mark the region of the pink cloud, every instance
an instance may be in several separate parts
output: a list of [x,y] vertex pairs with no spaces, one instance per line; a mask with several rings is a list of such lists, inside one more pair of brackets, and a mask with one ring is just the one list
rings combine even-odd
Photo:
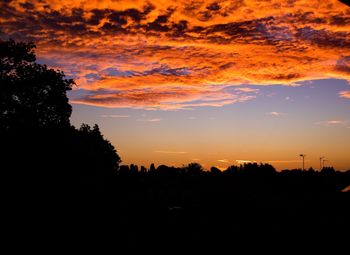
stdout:
[[339,94],[340,97],[350,99],[350,91],[341,91]]

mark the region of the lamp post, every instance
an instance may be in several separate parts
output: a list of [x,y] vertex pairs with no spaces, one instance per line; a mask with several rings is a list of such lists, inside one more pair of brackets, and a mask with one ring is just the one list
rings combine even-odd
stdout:
[[321,157],[320,158],[320,171],[323,169],[324,165],[324,163],[322,166],[323,161],[322,160],[326,157],[323,156]]
[[304,154],[300,154],[300,157],[302,157],[302,170],[305,170],[305,159],[306,155]]

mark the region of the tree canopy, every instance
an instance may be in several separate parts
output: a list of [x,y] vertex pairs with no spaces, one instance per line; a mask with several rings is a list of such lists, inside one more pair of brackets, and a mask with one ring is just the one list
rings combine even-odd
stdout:
[[74,82],[72,79],[66,79],[63,72],[50,69],[45,65],[36,63],[35,49],[35,45],[31,43],[16,42],[12,40],[6,41],[0,40],[0,131],[19,129],[54,127],[69,127],[69,120],[72,110],[67,97],[66,92],[72,89]]
[[4,158],[1,162],[5,169],[18,174],[27,184],[29,179],[42,182],[47,181],[47,177],[57,180],[61,175],[61,180],[87,178],[93,179],[109,175],[116,171],[121,161],[113,145],[104,138],[97,124],[92,128],[88,125],[84,124],[78,129],[71,125],[70,120],[72,109],[67,96],[67,91],[71,90],[75,82],[71,79],[67,79],[62,71],[50,69],[45,65],[36,62],[35,47],[33,43],[16,42],[12,40],[4,41],[0,40],[0,155]]

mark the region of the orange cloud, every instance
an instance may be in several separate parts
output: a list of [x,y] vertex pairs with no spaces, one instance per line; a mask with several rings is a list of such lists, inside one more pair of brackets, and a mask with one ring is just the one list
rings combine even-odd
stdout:
[[112,108],[117,106],[137,108],[143,108],[151,110],[158,109],[170,110],[185,109],[189,109],[198,106],[221,106],[238,102],[243,102],[251,99],[255,97],[254,95],[242,94],[235,95],[230,93],[226,87],[222,89],[218,90],[205,86],[201,87],[177,86],[170,86],[166,86],[152,87],[152,86],[133,89],[121,90],[113,90],[103,91],[99,90],[90,92],[88,95],[82,96],[83,100],[78,98],[73,100],[73,102],[77,103],[108,107]]
[[54,68],[65,70],[66,74],[76,79],[80,90],[92,92],[81,97],[81,92],[73,93],[72,102],[109,107],[131,107],[153,109],[180,109],[201,106],[219,106],[247,100],[255,97],[257,92],[247,87],[234,90],[230,86],[253,84],[257,85],[294,84],[301,81],[328,78],[333,78],[350,80],[350,8],[336,0],[323,1],[307,0],[283,1],[279,0],[263,1],[250,0],[240,1],[220,0],[216,1],[122,0],[117,2],[113,0],[90,1],[84,0],[20,0],[0,2],[1,39],[33,40],[37,43],[39,60]]
[[350,91],[341,91],[339,94],[339,96],[343,98],[347,98],[350,99]]

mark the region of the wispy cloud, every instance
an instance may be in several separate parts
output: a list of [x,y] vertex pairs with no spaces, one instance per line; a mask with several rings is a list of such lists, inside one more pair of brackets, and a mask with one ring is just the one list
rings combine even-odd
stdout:
[[250,92],[255,92],[255,93],[259,92],[259,89],[255,89],[246,87],[238,87],[240,88],[235,88],[235,91],[241,92],[252,93]]
[[170,151],[159,150],[155,151],[156,153],[167,154],[187,154],[187,152],[183,151]]
[[282,116],[287,114],[281,112],[271,111],[273,112],[268,112],[267,115],[276,116],[277,117],[278,116]]
[[139,119],[136,121],[150,122],[159,122],[162,120],[159,118],[152,118],[150,119]]
[[220,159],[216,161],[219,161],[217,162],[225,163],[229,163],[229,160],[225,159]]
[[248,160],[234,160],[239,164],[252,163],[256,163],[256,161]]
[[328,120],[324,121],[317,122],[314,124],[325,126],[343,126],[349,123],[349,121],[339,120]]
[[131,116],[127,115],[100,115],[100,117],[105,118],[128,118]]
[[350,91],[343,91],[339,92],[339,95],[340,97],[350,99]]

